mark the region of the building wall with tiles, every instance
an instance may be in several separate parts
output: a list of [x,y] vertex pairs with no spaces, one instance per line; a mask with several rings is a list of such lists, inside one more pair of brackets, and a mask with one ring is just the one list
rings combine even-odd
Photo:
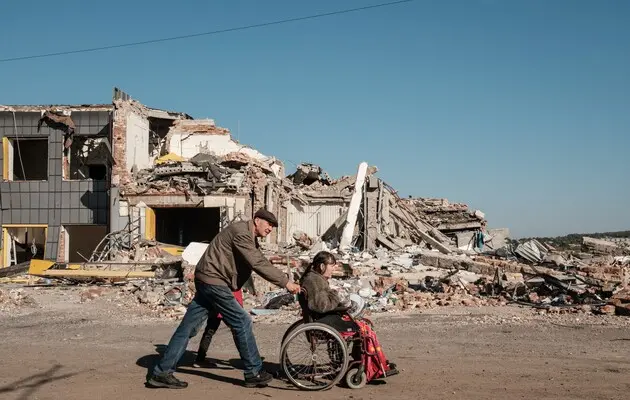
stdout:
[[[47,224],[48,231],[44,258],[55,260],[58,254],[60,226],[66,224],[108,224],[109,202],[108,192],[109,186],[108,180],[63,180],[62,169],[64,132],[49,127],[44,123],[38,131],[38,126],[41,112],[21,112],[1,111],[0,116],[0,138],[7,137],[15,141],[21,138],[48,138],[48,179],[40,181],[13,181],[1,180],[0,185],[0,225],[13,224]],[[110,136],[112,111],[72,111],[71,116],[75,124],[75,136],[86,135],[90,136],[101,135]],[[0,152],[0,177],[3,171],[3,152]],[[21,159],[24,164],[29,159]],[[5,244],[0,242],[0,248]]]

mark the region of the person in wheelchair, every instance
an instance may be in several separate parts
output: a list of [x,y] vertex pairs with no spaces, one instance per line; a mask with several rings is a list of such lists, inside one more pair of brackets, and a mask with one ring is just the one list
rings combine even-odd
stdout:
[[[298,296],[303,313],[304,322],[316,322],[328,325],[335,329],[343,335],[360,333],[364,337],[368,337],[370,345],[368,351],[376,356],[380,365],[381,373],[376,372],[372,379],[391,376],[398,373],[395,365],[386,359],[376,335],[368,323],[358,318],[354,319],[348,313],[352,306],[350,300],[342,301],[335,290],[331,289],[328,282],[337,266],[337,260],[331,252],[321,251],[315,255],[312,262],[307,268],[300,281],[301,291]],[[360,357],[360,352],[354,352],[353,357]]]

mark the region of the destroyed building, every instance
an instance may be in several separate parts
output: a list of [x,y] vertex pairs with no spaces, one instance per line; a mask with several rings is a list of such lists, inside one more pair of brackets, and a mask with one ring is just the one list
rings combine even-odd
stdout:
[[[472,238],[485,229],[485,216],[479,211],[469,211],[466,205],[449,203],[444,199],[401,199],[393,188],[376,176],[377,168],[362,164],[357,174],[333,179],[317,164],[301,163],[295,172],[286,177],[283,162],[234,141],[228,129],[218,126],[213,119],[195,119],[186,113],[150,108],[115,87],[112,104],[76,106],[3,106],[0,117],[3,146],[3,175],[1,205],[3,265],[10,266],[34,257],[65,263],[106,261],[124,249],[129,252],[138,241],[152,241],[184,247],[192,242],[209,242],[222,228],[235,219],[250,219],[257,208],[264,207],[278,215],[279,227],[263,242],[276,248],[297,245],[310,249],[317,241],[329,246],[372,251],[380,247],[395,251],[414,244],[447,253],[478,249],[479,243],[471,247]],[[482,245],[490,242],[487,235]]]
[[184,247],[192,242],[209,242],[222,228],[235,219],[249,219],[257,208],[265,207],[278,215],[279,227],[264,241],[268,244],[284,246],[298,243],[307,248],[320,239],[329,245],[371,250],[381,246],[394,250],[413,244],[427,245],[444,253],[464,249],[471,250],[470,242],[485,226],[485,216],[479,211],[470,212],[463,204],[449,204],[447,200],[403,199],[376,174],[376,167],[365,167],[358,186],[357,174],[334,180],[317,164],[300,164],[293,174],[286,177],[283,162],[234,141],[228,129],[218,126],[213,119],[196,119],[185,113],[148,107],[115,87],[112,104],[71,106],[3,106],[0,112],[0,132],[3,141],[0,216],[2,224],[2,265],[9,266],[34,258],[70,263],[106,260],[123,247],[129,249],[139,240],[155,241]]
[[[560,307],[630,315],[630,296],[627,288],[630,248],[627,239],[609,240],[583,237],[581,247],[560,252],[544,240],[510,241],[508,229],[489,229],[484,213],[445,199],[403,198],[377,174],[378,169],[362,161],[355,173],[334,180],[318,164],[302,163],[288,176],[281,161],[234,141],[228,129],[218,126],[213,119],[196,119],[184,113],[148,107],[116,88],[110,105],[44,106],[0,106],[1,167],[0,198],[0,278],[26,272],[29,276],[70,282],[109,283],[127,282],[124,292],[133,294],[140,303],[161,307],[179,317],[194,294],[194,266],[209,242],[224,226],[237,219],[248,220],[262,206],[277,214],[280,226],[262,241],[266,258],[297,280],[316,251],[328,249],[338,254],[337,285],[346,292],[355,292],[370,303],[371,310],[407,309],[455,304],[485,304],[482,295],[492,304],[516,303],[550,310]],[[275,293],[255,276],[246,288],[249,294],[292,299],[290,295]]]
[[256,208],[265,207],[277,211],[273,201],[274,190],[268,181],[282,177],[284,168],[281,162],[233,140],[229,130],[218,126],[210,119],[195,119],[185,114],[148,108],[117,89],[114,96],[113,145],[114,164],[111,181],[112,203],[110,228],[112,232],[129,229],[145,239],[182,246],[192,242],[208,242],[227,224],[237,218],[250,219]]
[[88,256],[96,244],[107,233],[109,204],[108,187],[111,162],[110,130],[112,114],[114,109],[112,105],[74,106],[0,106],[0,136],[2,140],[2,181],[0,185],[0,219],[2,227],[0,265],[8,266],[33,259],[65,259],[69,261],[81,261],[81,255]]
[[355,185],[360,173],[334,180],[320,167],[313,164],[300,164],[295,172],[287,177],[284,184],[289,196],[283,203],[282,212],[286,213],[286,226],[280,230],[282,244],[300,243],[303,247],[308,238],[320,238],[335,248],[339,243],[344,226],[353,220],[347,218],[353,195],[357,196],[357,207],[353,210],[355,221],[351,242],[345,244],[357,249],[373,251],[380,246],[391,250],[398,250],[413,244],[426,245],[447,254],[453,251],[466,251],[471,252],[497,249],[504,246],[509,235],[509,229],[488,229],[484,214],[478,210],[470,210],[466,204],[458,203],[452,204],[446,199],[401,198],[397,191],[376,175],[377,167],[366,167],[360,186]]
[[[277,213],[279,189],[270,183],[284,176],[284,167],[281,162],[233,140],[228,129],[218,127],[212,119],[194,119],[187,114],[148,107],[115,88],[112,104],[69,106],[0,106],[0,136],[2,140],[0,219],[2,226],[0,266],[10,266],[36,258],[68,263],[102,260],[112,255],[111,249],[121,245],[129,248],[137,240],[150,240],[183,246],[191,242],[208,242],[229,222],[238,218],[249,219],[257,207],[265,207]],[[269,241],[278,241],[277,232]]]

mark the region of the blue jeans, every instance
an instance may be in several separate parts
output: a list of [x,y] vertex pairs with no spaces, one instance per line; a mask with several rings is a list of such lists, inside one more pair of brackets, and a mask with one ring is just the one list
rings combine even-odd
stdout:
[[244,377],[248,378],[256,376],[262,369],[262,362],[253,333],[253,328],[251,319],[247,312],[242,308],[235,298],[230,288],[226,286],[210,285],[195,280],[196,292],[193,301],[189,304],[186,314],[170,340],[164,354],[153,370],[154,375],[163,375],[174,372],[177,364],[186,350],[190,338],[196,335],[203,323],[208,317],[213,318],[217,313],[221,313],[225,324],[231,329],[236,347],[244,364]]

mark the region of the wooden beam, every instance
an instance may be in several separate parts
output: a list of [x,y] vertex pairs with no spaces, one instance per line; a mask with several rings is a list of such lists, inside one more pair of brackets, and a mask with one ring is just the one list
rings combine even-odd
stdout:
[[479,229],[481,226],[481,222],[477,221],[472,222],[454,223],[443,223],[437,226],[437,229],[442,230],[453,231],[460,230],[464,230]]
[[392,241],[383,235],[379,235],[376,240],[381,243],[383,245],[388,249],[394,251],[399,250],[402,248],[396,244]]
[[155,278],[155,271],[125,271],[103,270],[47,270],[35,275],[46,277],[54,277],[67,278],[78,277],[109,278],[126,278],[130,279],[137,278]]
[[439,250],[441,252],[445,254],[451,254],[451,249],[447,246],[441,243],[424,231],[416,224],[411,222],[402,214],[394,208],[390,209],[390,213],[404,222],[413,229],[413,231],[419,235],[424,240],[432,246]]

